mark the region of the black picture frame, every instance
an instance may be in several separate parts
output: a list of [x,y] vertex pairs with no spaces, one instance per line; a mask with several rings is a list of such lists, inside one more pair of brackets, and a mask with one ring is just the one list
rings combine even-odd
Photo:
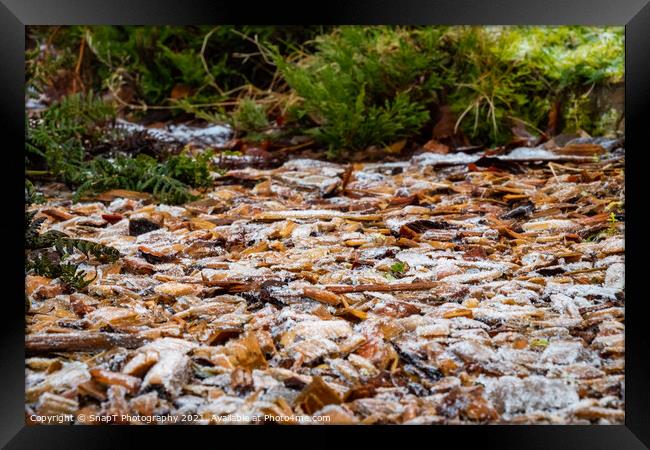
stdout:
[[[469,440],[481,448],[650,448],[650,342],[644,326],[644,113],[650,104],[650,5],[647,0],[502,0],[493,2],[471,0],[331,1],[317,5],[283,5],[277,2],[208,1],[179,1],[179,0],[0,0],[0,119],[6,165],[0,177],[6,206],[3,220],[0,220],[6,264],[2,271],[5,278],[4,311],[7,316],[0,322],[0,444],[5,448],[128,448],[134,445],[133,438],[154,427],[123,427],[26,426],[24,416],[24,321],[22,251],[19,236],[24,190],[17,178],[23,176],[25,25],[139,24],[139,25],[228,23],[227,24],[497,24],[564,25],[624,25],[626,27],[625,116],[626,116],[626,380],[625,380],[625,426],[335,427],[336,436],[343,434],[366,440],[373,433],[409,445],[434,445],[441,439]],[[343,437],[337,437],[320,427],[256,427],[256,434],[273,437],[286,445],[337,444]],[[248,439],[253,435],[250,427],[227,427],[217,435],[236,434],[236,439]],[[212,427],[191,427],[192,438],[183,444],[198,445]],[[158,437],[179,436],[179,427],[154,430]],[[286,436],[317,430],[319,438]],[[435,433],[435,441],[419,435],[422,444],[416,444],[414,435]]]

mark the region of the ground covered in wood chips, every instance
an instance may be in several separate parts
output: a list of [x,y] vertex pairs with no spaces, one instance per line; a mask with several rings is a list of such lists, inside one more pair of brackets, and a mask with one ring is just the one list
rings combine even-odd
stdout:
[[46,219],[41,231],[51,230],[112,246],[122,254],[116,263],[101,264],[76,253],[71,258],[96,279],[81,292],[69,292],[59,281],[28,274],[25,285],[30,308],[26,315],[26,417],[64,415],[73,423],[329,423],[358,424],[551,423],[555,424],[624,423],[624,150],[610,142],[583,141],[556,148],[517,149],[500,155],[421,153],[404,162],[339,164],[307,159],[292,159],[276,169],[237,169],[216,177],[214,187],[200,200],[179,207],[156,204],[145,194],[110,190],[91,201],[72,203],[70,194],[59,185],[39,185],[47,200],[30,208]]

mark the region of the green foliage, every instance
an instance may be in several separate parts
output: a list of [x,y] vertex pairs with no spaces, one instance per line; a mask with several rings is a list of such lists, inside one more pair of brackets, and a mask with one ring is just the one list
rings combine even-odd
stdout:
[[427,107],[436,100],[435,91],[442,84],[438,74],[443,57],[435,50],[443,29],[431,28],[413,31],[392,27],[350,27],[337,28],[332,34],[321,36],[316,39],[316,52],[294,63],[275,52],[274,61],[290,87],[303,99],[295,114],[299,117],[308,117],[314,127],[309,131],[335,154],[344,149],[361,149],[373,144],[388,144],[417,133],[429,118]]
[[448,85],[456,88],[450,89],[449,98],[452,108],[458,115],[457,128],[459,124],[465,134],[480,140],[503,143],[509,135],[509,127],[503,126],[507,115],[520,116],[519,111],[527,104],[528,99],[525,93],[538,88],[536,81],[525,66],[514,64],[515,50],[497,31],[480,27],[468,27],[455,30],[445,37],[456,50],[449,75]]
[[113,262],[117,260],[120,255],[119,251],[114,248],[85,240],[62,237],[58,237],[53,241],[54,246],[60,255],[71,255],[76,249],[89,258],[92,256],[103,262]]
[[39,230],[41,225],[45,220],[45,218],[41,218],[37,220],[34,220],[35,212],[25,211],[25,249],[35,249],[43,247],[47,245],[41,245],[40,234]]
[[46,248],[54,247],[60,255],[64,258],[78,250],[88,258],[92,256],[103,262],[114,262],[119,258],[120,254],[116,249],[89,241],[85,240],[70,238],[60,231],[52,230],[42,234],[38,231],[45,218],[34,219],[35,213],[26,211],[25,216],[25,248],[31,250],[36,250]]
[[75,66],[78,56],[78,48],[82,33],[81,27],[55,27],[29,26],[27,34],[27,46],[25,58],[26,86],[27,93],[32,96],[38,93],[57,91],[61,89],[62,75]]
[[559,91],[565,88],[602,82],[622,82],[624,73],[624,35],[622,27],[596,27],[574,26],[536,27],[525,26],[502,29],[503,39],[509,40],[517,52],[514,56],[537,71],[541,77],[545,78],[554,90]]
[[612,126],[615,120],[595,122],[590,105],[590,89],[597,83],[617,83],[623,79],[623,34],[621,28],[563,27],[462,27],[454,29],[446,35],[447,45],[454,50],[447,86],[456,88],[448,88],[452,109],[459,114],[458,126],[468,135],[479,141],[492,145],[505,144],[511,136],[510,129],[517,119],[533,127],[533,131],[546,129],[550,110],[556,100],[562,104],[562,118],[566,129],[602,132],[603,125]]
[[449,102],[458,117],[457,125],[472,141],[492,145],[508,143],[514,123],[524,123],[534,132],[546,129],[554,102],[561,102],[563,124],[566,129],[602,132],[617,121],[611,116],[594,118],[590,102],[590,89],[596,84],[621,82],[623,74],[623,34],[621,28],[565,27],[340,27],[330,34],[316,38],[316,53],[294,59],[275,57],[276,64],[289,85],[303,100],[296,114],[299,118],[307,116],[316,127],[309,131],[335,151],[342,147],[352,149],[384,144],[402,138],[415,136],[428,119],[427,109],[435,101]]
[[173,204],[178,204],[197,198],[189,192],[190,187],[205,187],[210,185],[210,165],[211,151],[204,152],[195,158],[185,154],[173,155],[162,162],[143,154],[133,157],[126,155],[118,155],[112,158],[100,156],[89,159],[85,148],[112,137],[112,130],[106,126],[114,116],[114,110],[91,92],[87,95],[77,94],[65,97],[48,108],[39,119],[31,120],[26,129],[27,168],[42,166],[52,175],[71,186],[76,187],[75,200],[87,193],[119,188],[153,193],[160,201]]
[[78,175],[85,158],[84,146],[97,141],[102,135],[106,133],[105,128],[115,116],[114,109],[91,91],[87,94],[75,94],[64,97],[44,111],[41,117],[29,121],[26,125],[26,164],[28,168],[37,165],[44,165],[50,173],[61,178],[64,182],[74,184],[79,182]]
[[75,193],[75,200],[79,199],[85,194],[104,191],[118,188],[152,193],[162,202],[172,204],[180,204],[198,198],[189,192],[190,186],[208,186],[210,182],[209,161],[213,153],[208,151],[196,158],[192,158],[184,154],[172,156],[163,162],[159,162],[150,156],[142,154],[133,157],[126,155],[119,155],[112,159],[108,159],[100,156],[88,162],[84,167],[84,182],[80,184]]
[[593,119],[590,120],[591,126],[587,127],[580,127],[584,129],[589,129],[591,135],[598,136],[615,137],[617,133],[617,129],[623,116],[614,108],[609,108]]
[[534,348],[537,347],[542,349],[548,346],[550,342],[549,341],[548,339],[544,338],[536,338],[531,341],[529,345]]
[[25,264],[25,270],[51,278],[59,278],[64,285],[76,290],[81,290],[91,283],[94,279],[86,280],[86,273],[78,268],[78,264],[65,262],[65,260],[76,251],[82,252],[89,260],[91,256],[102,262],[115,262],[120,256],[119,251],[115,248],[85,240],[71,238],[59,231],[51,230],[41,234],[39,230],[45,219],[41,218],[34,220],[35,212],[25,211],[25,248],[27,252]]
[[252,99],[248,98],[243,98],[238,103],[237,109],[232,113],[232,124],[236,130],[248,133],[259,133],[269,128],[270,124],[263,106]]
[[[287,52],[318,35],[330,27],[316,26],[241,26],[221,25],[216,27],[210,26],[82,26],[60,27],[29,27],[28,34],[34,45],[27,53],[27,83],[40,91],[51,85],[61,69],[73,69],[78,61],[80,42],[86,45],[86,63],[90,71],[88,85],[96,90],[110,87],[117,90],[125,84],[137,93],[134,101],[154,105],[172,102],[170,98],[175,87],[181,86],[187,89],[187,97],[191,103],[215,102],[224,98],[223,92],[250,83],[265,89],[273,80],[274,70],[267,64],[259,50],[257,42],[271,42],[283,52]],[[51,51],[43,52],[38,48],[43,45],[54,47]]]
[[[556,27],[506,26],[489,27],[389,26],[298,27],[229,26],[208,27],[77,26],[73,27],[30,27],[27,34],[33,42],[27,53],[28,86],[39,91],[53,88],[64,71],[70,80],[84,79],[84,87],[110,92],[145,111],[151,105],[186,112],[204,120],[231,123],[242,136],[251,140],[276,139],[287,131],[310,134],[329,149],[330,157],[344,151],[386,145],[402,139],[428,135],[433,125],[430,111],[442,104],[449,104],[457,119],[456,125],[472,142],[493,146],[511,142],[513,124],[524,124],[529,132],[539,133],[583,130],[593,135],[613,134],[618,124],[620,111],[594,107],[595,88],[624,81],[623,27],[560,26]],[[78,144],[80,131],[63,124],[56,134],[33,127],[28,158],[56,144],[58,151],[49,155],[52,168],[79,161],[84,155]],[[283,130],[277,130],[272,119],[279,118]]]
[[44,203],[44,198],[43,194],[38,191],[30,180],[25,179],[25,204]]
[[390,269],[393,274],[402,274],[406,271],[406,267],[404,263],[402,262],[397,262],[392,265],[391,265]]
[[212,185],[212,179],[210,173],[211,163],[214,153],[212,150],[206,150],[195,156],[191,156],[186,153],[182,153],[178,155],[173,155],[167,158],[163,163],[164,169],[160,169],[163,173],[188,185],[194,187],[208,187]]
[[26,261],[26,271],[32,271],[38,275],[45,276],[49,278],[59,278],[62,284],[74,290],[81,290],[88,286],[97,277],[96,273],[94,278],[87,280],[85,270],[79,270],[77,264],[58,262],[54,262],[46,256],[38,255]]
[[590,115],[588,110],[590,101],[588,95],[572,93],[568,94],[566,101],[564,103],[564,115],[566,129],[570,131],[576,131],[581,129],[590,128]]

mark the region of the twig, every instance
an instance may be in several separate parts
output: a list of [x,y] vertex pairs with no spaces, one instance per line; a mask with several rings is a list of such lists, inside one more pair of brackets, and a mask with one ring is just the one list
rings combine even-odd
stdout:
[[27,336],[25,342],[25,350],[27,354],[58,352],[87,351],[94,351],[108,349],[116,346],[128,348],[137,348],[143,345],[146,341],[145,337],[135,334],[105,333],[101,332],[80,332],[78,333],[46,333]]
[[511,115],[507,115],[507,117],[514,121],[517,121],[522,123],[532,128],[543,136],[544,136],[548,135],[542,130],[529,122],[526,121],[518,117],[513,116]]
[[553,163],[551,162],[549,162],[548,165],[552,173],[557,184],[560,184],[560,182],[557,176],[553,167]]
[[269,51],[261,45],[258,40],[256,35],[254,40],[247,35],[235,29],[232,29],[231,32],[238,35],[246,40],[255,44],[259,51],[263,59],[266,63],[270,65],[274,65],[272,61],[267,58],[267,54],[264,52]]
[[210,71],[204,54],[207,46],[207,43],[211,35],[216,31],[217,31],[218,27],[215,27],[206,34],[203,41],[200,53],[200,58],[205,71],[210,80],[210,85],[214,87],[218,91],[220,95],[224,96],[224,92],[218,85],[214,77]]
[[382,292],[405,291],[417,291],[428,290],[440,286],[440,282],[435,281],[433,282],[396,283],[394,284],[372,284],[349,286],[325,286],[326,289],[334,293],[342,294],[343,293],[368,292]]
[[85,43],[86,41],[84,36],[82,36],[81,39],[79,53],[77,62],[75,68],[75,77],[73,80],[73,91],[77,93],[77,88],[76,84],[78,79],[81,86],[81,89],[84,90],[83,80],[81,78],[80,74],[81,66],[83,59],[84,55]]
[[568,166],[553,162],[549,162],[549,164],[551,164],[556,167],[569,171],[577,172],[581,172],[585,171],[585,169],[579,168],[570,167]]
[[50,175],[50,172],[46,170],[26,170],[25,173],[26,176],[41,176]]
[[341,192],[344,193],[346,192],[347,186],[351,179],[353,168],[352,164],[348,164],[343,175],[341,186]]
[[299,144],[292,146],[282,148],[276,151],[277,152],[289,152],[301,149],[309,146],[315,143],[315,141],[313,140],[309,140],[309,141]]

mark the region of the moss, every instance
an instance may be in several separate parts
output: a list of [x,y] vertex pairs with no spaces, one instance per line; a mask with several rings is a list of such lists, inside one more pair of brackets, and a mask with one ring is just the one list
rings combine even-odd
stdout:
[[597,120],[589,104],[593,85],[620,82],[623,72],[623,36],[621,28],[565,27],[341,27],[331,34],[317,38],[316,52],[296,58],[276,58],[280,71],[290,86],[302,99],[299,110],[313,127],[309,131],[335,151],[339,148],[361,149],[371,145],[384,145],[401,138],[417,136],[431,119],[428,113],[434,103],[449,102],[457,117],[456,127],[470,137],[470,141],[491,146],[506,144],[512,137],[511,128],[518,123],[526,124],[530,131],[539,134],[548,131],[552,108],[559,103],[562,116],[556,120],[569,130],[581,129],[594,133],[604,133],[612,123],[611,117]]
[[580,129],[593,133],[604,131],[593,123],[593,111],[590,107],[590,95],[595,84],[619,83],[623,75],[623,28],[569,27],[462,27],[452,30],[447,36],[450,46],[456,49],[448,86],[456,85],[450,96],[453,109],[460,114],[459,124],[468,135],[491,146],[507,143],[514,119],[520,119],[531,126],[531,131],[543,132],[548,129],[551,110],[554,103],[561,102],[561,120],[568,131]]

